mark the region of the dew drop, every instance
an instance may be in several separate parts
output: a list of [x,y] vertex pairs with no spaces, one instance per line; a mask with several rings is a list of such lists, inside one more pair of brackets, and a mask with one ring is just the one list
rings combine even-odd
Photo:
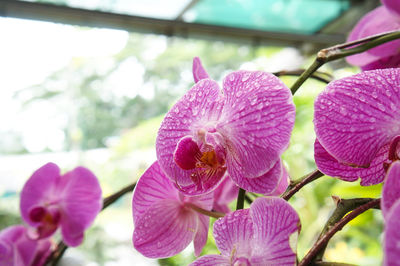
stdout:
[[242,78],[242,82],[243,82],[247,81],[250,77],[251,73],[248,72],[244,74]]
[[374,122],[376,122],[376,119],[374,117],[370,117],[372,118],[369,118],[369,121],[373,123]]
[[238,97],[242,96],[243,92],[242,90],[238,90],[236,93],[236,97],[240,98]]
[[347,113],[346,107],[345,109],[342,105],[340,108],[340,112],[344,117],[345,115],[346,117]]
[[375,91],[372,92],[372,97],[375,99],[379,98],[378,97],[377,92]]
[[255,107],[259,110],[261,110],[263,107],[263,103],[260,103]]
[[377,105],[378,107],[381,111],[385,111],[385,107],[382,103],[378,103]]
[[234,81],[235,79],[235,78],[234,74],[230,74],[232,75],[229,75],[229,79],[230,81]]

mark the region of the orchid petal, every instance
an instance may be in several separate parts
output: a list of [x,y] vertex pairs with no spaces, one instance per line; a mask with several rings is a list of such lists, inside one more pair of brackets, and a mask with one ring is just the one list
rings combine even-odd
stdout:
[[213,210],[217,211],[218,212],[227,213],[231,212],[231,211],[227,205],[235,199],[236,199],[239,191],[239,187],[235,184],[229,176],[226,176],[224,180],[222,182],[214,191],[214,196],[215,200],[214,201]]
[[253,221],[254,234],[253,247],[252,246],[253,254],[251,261],[257,265],[295,265],[296,257],[295,243],[291,243],[292,236],[297,236],[299,229],[300,220],[295,210],[284,200],[280,198],[257,198],[252,204],[250,208],[250,215]]
[[203,248],[206,244],[208,236],[209,222],[209,217],[201,214],[198,214],[198,226],[196,234],[193,241],[194,247],[194,253],[196,257],[199,256]]
[[357,168],[346,165],[340,163],[324,149],[317,139],[316,140],[314,146],[315,161],[318,168],[324,174],[332,177],[336,177],[342,180],[346,181],[353,182],[361,178],[361,185],[366,186],[378,184],[382,182],[385,176],[385,170],[383,166],[384,161],[387,159],[387,154],[389,149],[388,145],[383,146],[376,155],[368,168]]
[[224,256],[218,255],[206,255],[199,258],[190,264],[189,266],[217,266],[215,265],[222,266],[230,266],[232,265],[229,258]]
[[388,169],[385,181],[382,192],[382,199],[381,204],[382,214],[386,217],[392,207],[395,203],[397,201],[400,199],[400,161],[394,161]]
[[35,171],[25,184],[21,192],[20,203],[20,207],[21,215],[24,221],[28,224],[32,226],[36,226],[37,222],[31,220],[29,214],[32,208],[38,206],[51,203],[55,200],[58,195],[54,195],[54,189],[57,183],[60,176],[60,170],[58,166],[53,163],[48,163]]
[[377,59],[377,60],[372,62],[365,65],[362,65],[361,68],[364,71],[376,69],[391,68],[395,68],[400,66],[400,54],[398,54],[391,56]]
[[132,202],[133,216],[134,221],[137,221],[138,217],[143,215],[147,210],[150,206],[159,201],[166,199],[179,199],[178,192],[177,188],[175,188],[171,181],[167,178],[161,169],[157,161],[150,166],[140,178],[134,190]]
[[201,61],[199,57],[194,57],[193,60],[193,69],[192,67],[193,76],[195,83],[203,79],[208,79],[209,77],[209,76],[202,65]]
[[162,123],[157,136],[156,145],[157,157],[161,168],[170,179],[182,186],[187,186],[193,184],[190,175],[194,172],[181,169],[174,161],[173,157],[177,144],[182,137],[196,135],[198,130],[208,121],[214,121],[218,120],[222,108],[220,98],[221,97],[217,83],[215,81],[204,79],[195,84],[193,88],[186,93],[171,109],[167,114]]
[[236,257],[242,257],[240,256],[249,257],[251,254],[251,247],[250,243],[253,239],[253,224],[251,218],[249,214],[249,209],[243,209],[228,214],[224,217],[217,220],[214,224],[213,235],[214,233],[215,242],[222,255],[229,257],[229,256],[233,255]]
[[49,239],[31,240],[27,235],[27,230],[24,226],[20,225],[16,225],[8,227],[0,232],[0,265],[9,266],[17,265],[26,266],[31,266],[44,265],[45,260],[50,253],[51,242]]
[[383,5],[390,11],[397,15],[398,16],[400,16],[400,2],[397,0],[382,0]]
[[78,167],[73,170],[64,174],[61,178],[59,185],[59,189],[62,194],[62,200],[61,207],[62,211],[61,226],[64,242],[70,246],[77,246],[82,242],[84,230],[88,228],[92,223],[102,207],[102,193],[99,182],[94,174],[89,170],[83,167]]
[[272,193],[266,195],[271,196],[278,196],[284,193],[288,187],[289,185],[290,180],[288,171],[287,170],[283,164],[282,162],[282,169],[281,178],[278,185],[274,190]]
[[168,199],[154,203],[148,210],[135,221],[135,229],[133,235],[133,243],[135,248],[146,257],[153,258],[166,258],[177,254],[183,250],[194,238],[198,225],[197,213],[192,210],[185,208],[178,202],[175,200]]
[[399,231],[400,225],[400,201],[397,200],[386,215],[386,219],[383,244],[384,256],[383,265],[387,266],[398,265],[400,260],[400,229]]
[[364,72],[332,82],[327,86],[326,90],[321,93],[316,100],[315,105],[314,124],[317,137],[323,147],[334,157],[341,163],[353,166],[368,167],[371,162],[376,156],[381,147],[389,143],[392,138],[400,133],[400,108],[400,98],[392,95],[398,95],[400,69],[379,69]]
[[[349,35],[348,42],[360,39],[374,35],[384,32],[400,29],[400,20],[394,15],[389,12],[385,7],[381,6],[373,10],[365,15],[357,24]],[[394,41],[388,42],[371,49],[366,52],[350,56],[346,58],[349,63],[357,65],[363,65],[368,64],[374,61],[379,58],[390,56],[397,54],[400,46],[400,40],[396,40]]]
[[[239,179],[238,173],[241,172],[241,176],[252,177],[257,177],[262,175],[269,171],[275,164],[288,145],[295,118],[295,108],[290,90],[277,78],[272,74],[261,72],[238,71],[230,74],[224,79],[223,86],[223,91],[225,96],[224,109],[217,127],[217,131],[221,133],[225,138],[227,150],[227,157],[226,161],[228,172],[235,181]],[[238,171],[231,171],[236,168]]]
[[272,194],[279,185],[284,173],[282,169],[283,165],[280,159],[279,161],[275,163],[274,167],[262,176],[254,178],[247,178],[243,177],[236,179],[240,174],[232,175],[232,180],[240,187],[247,191],[255,193],[266,194]]

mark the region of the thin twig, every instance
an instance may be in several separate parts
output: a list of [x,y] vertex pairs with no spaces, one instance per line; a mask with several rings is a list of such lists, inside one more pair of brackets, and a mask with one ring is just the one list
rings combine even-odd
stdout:
[[225,214],[220,212],[213,211],[209,211],[195,205],[191,203],[187,202],[185,205],[202,214],[210,217],[217,218],[217,219],[225,216]]
[[[103,205],[102,210],[103,210],[112,204],[116,201],[121,197],[127,193],[133,191],[133,190],[137,183],[133,183],[123,188],[119,191],[103,199]],[[56,248],[50,255],[47,259],[45,264],[55,266],[59,261],[62,257],[68,247],[63,241],[60,241],[57,246]]]
[[364,212],[369,209],[379,206],[380,202],[380,199],[375,199],[358,207],[351,212],[343,218],[330,227],[326,233],[321,237],[317,241],[303,259],[297,266],[303,266],[310,265],[311,263],[322,249],[327,245],[328,241],[332,238],[334,234],[341,230],[345,225],[356,217]]
[[[329,83],[333,80],[333,76],[331,74],[323,72],[319,72],[317,71],[309,77],[325,83]],[[280,76],[299,76],[306,70],[302,69],[297,69],[299,70],[287,71],[285,70],[272,73],[274,75],[279,77]]]
[[356,54],[361,53],[375,47],[390,41],[400,38],[400,31],[390,31],[392,32],[387,32],[351,42],[341,44],[330,47],[319,51],[316,58],[310,67],[304,71],[302,75],[298,78],[291,88],[292,94],[295,94],[302,84],[316,71],[323,65],[328,62]]
[[323,176],[324,176],[324,174],[318,170],[314,170],[314,171],[307,175],[297,180],[291,181],[290,184],[285,192],[283,193],[281,197],[286,200],[288,200],[303,187],[309,183]]
[[[322,238],[331,227],[341,219],[349,212],[364,204],[376,199],[370,198],[360,198],[346,199],[342,199],[336,196],[332,196],[333,199],[336,204],[336,208],[326,223],[318,238],[318,239]],[[315,260],[318,261],[322,260],[322,258],[326,248],[326,244],[324,247],[322,247],[320,251],[317,255]]]
[[236,210],[241,209],[245,208],[244,207],[245,194],[246,192],[244,189],[240,188],[239,191],[238,195],[237,200]]

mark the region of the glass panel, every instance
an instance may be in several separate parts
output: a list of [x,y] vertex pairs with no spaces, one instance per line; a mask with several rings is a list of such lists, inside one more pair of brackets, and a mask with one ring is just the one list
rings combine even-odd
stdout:
[[184,17],[185,21],[199,23],[211,24],[244,28],[272,31],[282,31],[292,33],[314,33],[321,29],[326,24],[337,17],[343,12],[348,9],[350,5],[348,0],[255,0],[251,1],[237,0],[223,0],[219,1],[209,0],[202,0],[186,13]]

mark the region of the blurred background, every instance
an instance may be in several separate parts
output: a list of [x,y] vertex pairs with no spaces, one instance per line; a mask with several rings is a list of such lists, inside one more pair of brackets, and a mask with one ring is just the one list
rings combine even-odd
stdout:
[[[199,56],[211,78],[220,82],[227,73],[239,69],[268,71],[295,70],[308,67],[318,50],[345,41],[348,32],[361,16],[378,5],[380,1],[322,0],[280,0],[252,1],[230,0],[216,1],[210,0],[136,1],[120,0],[56,1],[30,1],[0,0],[0,230],[12,224],[21,223],[19,216],[19,192],[33,171],[50,161],[56,163],[65,171],[80,165],[90,168],[100,180],[104,197],[135,181],[156,158],[154,144],[158,128],[166,112],[194,83],[191,70],[193,56]],[[188,247],[183,253],[170,259],[158,260],[147,259],[134,250],[131,241],[133,226],[131,214],[131,194],[128,194],[98,216],[93,227],[87,232],[84,243],[78,248],[68,249],[60,265],[184,265],[194,260],[192,246]],[[361,197],[379,197],[381,186],[360,187],[358,183],[346,183],[330,177],[324,177],[307,186],[290,201],[300,215],[302,228],[298,244],[298,255],[301,259],[314,242],[334,207],[331,194],[346,198]],[[367,211],[333,238],[325,254],[326,260],[366,265],[379,265],[382,257],[381,244],[382,219],[379,211]],[[294,98],[297,110],[296,122],[290,146],[283,156],[293,180],[314,170],[313,145],[315,137],[312,123],[314,98],[326,85],[316,80],[309,80],[303,85]],[[338,78],[358,73],[359,69],[348,66],[343,59],[325,66],[320,70]],[[203,253],[217,253],[210,230],[208,243]],[[297,77],[280,77],[289,87]]]

